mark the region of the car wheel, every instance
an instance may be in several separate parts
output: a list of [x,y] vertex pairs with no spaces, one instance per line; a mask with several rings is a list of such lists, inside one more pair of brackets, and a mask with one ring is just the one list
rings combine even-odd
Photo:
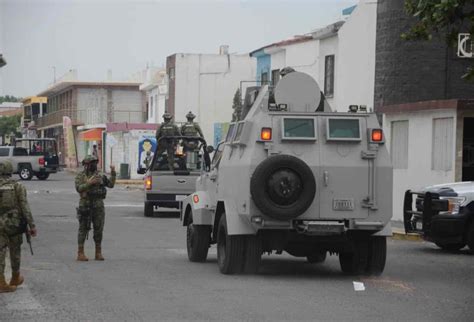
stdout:
[[352,275],[358,275],[363,273],[366,269],[368,261],[368,242],[366,241],[359,240],[354,242],[354,250],[346,252],[341,252],[339,255],[339,260],[341,269],[345,274]]
[[39,173],[36,175],[39,180],[47,180],[49,177],[49,173]]
[[26,166],[21,166],[19,170],[19,175],[21,180],[31,180],[33,176],[33,174],[30,167]]
[[326,260],[327,252],[325,251],[319,251],[307,256],[307,261],[310,263],[322,263]]
[[446,251],[457,251],[461,249],[467,245],[464,243],[442,243],[436,242],[435,244],[440,248]]
[[147,217],[152,217],[154,213],[154,205],[152,203],[146,202],[145,201],[144,208],[144,216]]
[[250,185],[250,190],[253,201],[259,210],[263,213],[277,220],[287,220],[295,218],[304,213],[313,203],[316,190],[315,178],[311,169],[305,162],[293,156],[287,155],[276,155],[268,158],[259,164],[252,175]]
[[467,234],[467,243],[471,253],[474,253],[474,220],[472,220],[469,227]]
[[368,250],[368,257],[367,262],[366,273],[370,275],[381,275],[384,270],[386,259],[387,250],[386,237],[382,236],[374,236],[369,239]]
[[210,242],[211,226],[205,225],[195,225],[194,226],[192,222],[187,225],[187,251],[188,257],[191,262],[203,262],[207,259]]
[[220,219],[218,226],[217,245],[217,256],[219,269],[222,274],[236,274],[241,273],[243,269],[245,241],[245,236],[241,235],[235,235],[229,236],[227,230],[226,217],[224,213]]
[[253,274],[257,273],[261,262],[261,257],[263,252],[261,239],[257,236],[246,236],[245,239],[244,262],[244,267],[243,269],[244,273]]

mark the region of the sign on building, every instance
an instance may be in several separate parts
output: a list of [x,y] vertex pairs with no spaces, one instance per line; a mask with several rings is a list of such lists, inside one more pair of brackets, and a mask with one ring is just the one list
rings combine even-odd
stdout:
[[468,33],[460,33],[458,36],[458,51],[457,53],[458,57],[463,58],[472,58],[474,57],[473,52],[473,44],[471,39],[471,35]]

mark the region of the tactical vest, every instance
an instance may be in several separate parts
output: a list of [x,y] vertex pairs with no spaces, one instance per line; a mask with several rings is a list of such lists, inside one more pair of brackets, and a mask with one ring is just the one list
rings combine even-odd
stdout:
[[15,182],[10,180],[0,181],[0,230],[2,230],[9,235],[17,234],[20,228],[21,220],[17,205],[17,198],[15,188]]
[[185,123],[182,127],[182,132],[183,136],[198,136],[198,132],[196,128],[195,124],[191,123]]
[[105,186],[104,179],[102,175],[98,175],[100,176],[102,181],[101,181],[100,185],[96,185],[91,188],[87,193],[87,195],[89,198],[98,199],[105,199],[106,197],[107,191]]
[[162,136],[174,136],[176,133],[176,129],[174,124],[169,124],[163,124],[161,127],[161,132]]

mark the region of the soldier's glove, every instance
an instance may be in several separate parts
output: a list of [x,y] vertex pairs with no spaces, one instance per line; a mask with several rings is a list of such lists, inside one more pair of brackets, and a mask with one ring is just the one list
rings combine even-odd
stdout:
[[36,228],[31,228],[29,231],[29,232],[32,237],[36,237],[37,236],[37,232]]
[[95,185],[100,184],[102,180],[101,179],[100,177],[96,176],[95,176],[91,178],[86,182],[90,185]]

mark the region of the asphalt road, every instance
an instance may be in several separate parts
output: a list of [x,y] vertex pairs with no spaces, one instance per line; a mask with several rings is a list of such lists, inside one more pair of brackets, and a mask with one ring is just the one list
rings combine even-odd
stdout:
[[[211,249],[208,261],[200,264],[189,262],[186,255],[185,230],[176,217],[158,218],[143,218],[142,192],[121,186],[109,191],[106,203],[106,225],[103,244],[105,261],[75,262],[77,227],[75,212],[78,197],[73,187],[73,176],[62,172],[44,183],[36,180],[25,183],[28,189],[31,207],[37,223],[39,236],[34,241],[35,256],[31,256],[27,251],[27,244],[23,245],[23,272],[27,281],[13,294],[0,294],[0,321],[32,320],[39,321],[141,321],[174,320],[303,320],[336,321],[351,320],[378,321],[385,320],[474,321],[474,257],[465,250],[455,253],[445,253],[429,243],[390,240],[386,269],[382,277],[349,277],[341,274],[337,256],[332,256],[323,264],[307,264],[305,260],[283,255],[265,256],[260,275],[225,276],[218,272],[215,247]],[[93,257],[93,243],[90,239],[87,243],[87,255]],[[366,290],[355,291],[354,282],[362,282]]]

